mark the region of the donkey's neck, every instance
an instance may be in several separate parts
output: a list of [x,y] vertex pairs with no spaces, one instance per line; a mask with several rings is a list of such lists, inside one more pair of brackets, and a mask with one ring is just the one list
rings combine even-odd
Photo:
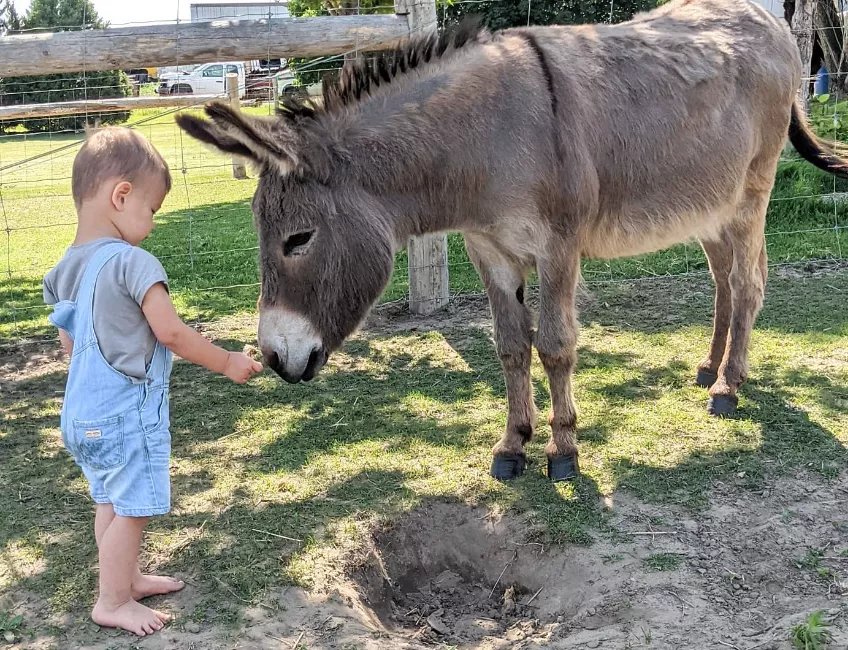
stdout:
[[[458,108],[455,101],[439,101],[439,90],[444,86],[448,73],[440,71],[400,90],[365,101],[351,118],[352,122],[345,138],[345,147],[351,154],[353,177],[373,195],[378,197],[389,210],[396,240],[402,242],[414,235],[472,228],[486,215],[478,209],[488,179],[486,130],[463,127],[477,113],[467,100]],[[458,130],[456,136],[445,135],[445,124],[453,124]]]

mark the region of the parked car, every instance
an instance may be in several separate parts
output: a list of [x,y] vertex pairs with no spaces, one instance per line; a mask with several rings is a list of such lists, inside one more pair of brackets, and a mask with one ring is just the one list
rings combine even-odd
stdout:
[[157,78],[157,68],[153,67],[148,68],[137,68],[125,70],[126,74],[137,83],[142,84],[147,83]]
[[286,70],[279,72],[281,67],[286,65],[286,59],[272,59],[241,62],[216,62],[185,69],[160,70],[159,78],[160,82],[157,91],[160,94],[223,94],[226,90],[226,75],[233,72],[239,76],[239,98],[268,98],[271,93],[272,77],[277,76],[284,80],[284,85],[294,81],[294,77]]
[[272,101],[273,97],[274,80],[276,79],[277,89],[279,96],[294,95],[300,92],[305,92],[305,88],[299,84],[294,74],[289,70],[284,70],[275,74],[263,76],[252,80],[248,80],[247,85],[247,97],[261,99]]
[[224,94],[226,90],[226,74],[233,73],[238,74],[239,86],[239,96],[244,97],[246,93],[246,80],[248,72],[245,62],[217,62],[201,65],[190,71],[164,73],[160,74],[160,82],[157,91],[160,95],[173,94]]

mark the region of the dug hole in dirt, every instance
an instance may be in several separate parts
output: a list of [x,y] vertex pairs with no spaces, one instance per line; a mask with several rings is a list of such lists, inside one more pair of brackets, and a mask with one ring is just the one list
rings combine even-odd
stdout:
[[583,609],[587,609],[604,586],[601,574],[586,562],[581,549],[574,553],[552,552],[539,542],[525,541],[531,529],[522,518],[509,519],[463,505],[436,503],[412,513],[389,529],[375,533],[372,544],[363,565],[350,572],[365,606],[369,607],[388,631],[404,634],[424,644],[445,643],[451,645],[477,644],[488,639],[486,647],[506,647],[544,631],[544,625],[576,616]]
[[[176,619],[164,630],[143,640],[83,622],[55,622],[14,646],[39,649],[134,650],[190,649],[195,650],[422,650],[426,648],[474,650],[668,649],[683,650],[791,650],[790,631],[813,612],[822,611],[833,642],[821,648],[840,650],[848,647],[848,581],[842,577],[848,544],[848,477],[844,473],[832,481],[804,471],[797,477],[777,479],[761,491],[746,490],[735,480],[713,483],[709,507],[696,513],[673,506],[642,502],[620,489],[597,505],[608,509],[604,530],[593,530],[593,544],[547,546],[527,516],[499,513],[459,503],[430,502],[373,531],[363,548],[329,555],[327,566],[316,566],[316,586],[311,592],[292,587],[269,591],[262,602],[244,608],[238,624],[224,625],[208,610],[235,604],[232,594],[223,588],[212,601],[195,576],[181,593],[151,600],[154,607],[172,612]],[[28,623],[43,620],[44,602],[12,595]],[[207,608],[207,623],[202,625],[191,618],[198,605]]]
[[[502,517],[482,509],[459,504],[431,503],[374,534],[366,555],[346,574],[356,588],[356,608],[384,632],[365,645],[308,645],[312,647],[390,648],[453,647],[480,650],[602,648],[622,650],[641,647],[686,649],[789,650],[791,629],[814,611],[822,611],[832,640],[828,648],[848,648],[846,622],[848,585],[837,570],[811,570],[798,562],[812,549],[824,549],[823,558],[835,556],[848,540],[840,531],[848,484],[844,476],[832,483],[812,475],[799,479],[781,479],[761,493],[741,491],[734,484],[716,484],[710,509],[697,514],[673,507],[643,503],[620,491],[609,501],[611,534],[597,533],[595,542],[587,547],[570,545],[551,547],[542,544],[528,519],[512,514]],[[661,528],[650,524],[658,520],[665,522]]]

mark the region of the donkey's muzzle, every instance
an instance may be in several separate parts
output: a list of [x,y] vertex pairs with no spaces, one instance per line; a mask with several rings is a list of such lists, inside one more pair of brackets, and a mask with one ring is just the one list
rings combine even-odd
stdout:
[[295,370],[287,367],[281,360],[277,352],[271,351],[264,354],[265,364],[273,370],[286,382],[292,384],[296,384],[302,381],[308,382],[314,378],[320,371],[326,363],[329,355],[322,348],[316,348],[310,353],[308,361],[304,368]]
[[276,372],[286,382],[295,384],[301,381],[309,381],[317,374],[326,362],[328,355],[325,350],[321,336],[308,318],[290,310],[278,307],[260,309],[258,341],[267,366]]

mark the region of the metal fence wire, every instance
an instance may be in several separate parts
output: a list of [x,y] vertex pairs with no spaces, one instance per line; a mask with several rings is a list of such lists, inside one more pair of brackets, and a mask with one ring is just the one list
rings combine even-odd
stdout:
[[[183,317],[200,324],[230,314],[254,310],[258,294],[257,245],[249,206],[256,179],[234,180],[232,162],[181,133],[172,116],[179,111],[197,110],[202,102],[185,101],[187,105],[131,111],[125,124],[141,131],[166,158],[174,176],[174,187],[157,218],[157,226],[145,246],[161,259],[169,275],[172,294]],[[42,301],[42,277],[59,259],[73,239],[76,220],[70,185],[72,161],[85,136],[80,129],[58,119],[46,126],[42,117],[0,122],[0,215],[5,249],[0,269],[0,346],[15,346],[54,335],[46,320],[49,310]],[[787,148],[779,167],[769,211],[767,241],[772,266],[809,267],[844,264],[848,210],[848,184],[814,170]],[[670,276],[702,275],[709,272],[699,245],[691,243],[650,255],[610,261],[585,260],[582,274],[587,282],[642,282]],[[835,89],[826,97],[812,98],[810,115],[819,133],[840,141],[848,140],[848,104]],[[452,296],[482,292],[482,286],[465,253],[460,236],[449,236],[449,268]],[[299,72],[336,73],[347,58],[360,55],[358,46],[342,54],[316,58],[300,65]],[[382,301],[406,301],[409,269],[404,251],[397,258],[395,275]],[[121,88],[88,81],[96,75],[86,71],[82,61],[81,100],[115,95]],[[27,92],[28,83],[51,95],[49,81],[19,79],[18,92]],[[275,102],[267,100],[243,109],[258,114],[272,115]],[[84,124],[95,125],[112,113],[91,111],[82,114]],[[479,4],[481,0],[461,0],[449,4],[453,12],[457,6]],[[448,3],[440,4],[439,22],[448,20]],[[139,95],[153,95],[154,84],[141,85]],[[0,106],[16,103],[16,97],[0,97]],[[367,8],[371,12],[393,9],[388,5]],[[831,88],[844,86],[831,74]],[[91,29],[85,23],[76,27],[85,34]],[[173,3],[179,26],[179,0]],[[55,95],[68,96],[57,84]],[[533,0],[527,3],[528,22]],[[616,7],[610,4],[610,19]],[[482,0],[488,3],[508,0]]]

